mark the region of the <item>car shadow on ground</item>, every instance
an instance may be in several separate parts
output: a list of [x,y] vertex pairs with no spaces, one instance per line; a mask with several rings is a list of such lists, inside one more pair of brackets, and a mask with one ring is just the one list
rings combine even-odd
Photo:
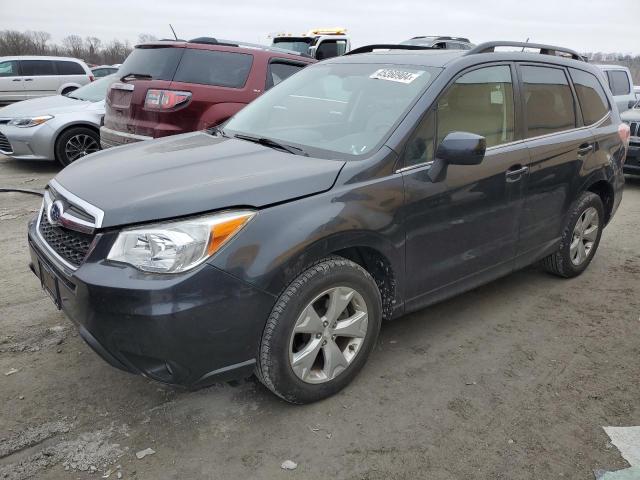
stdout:
[[632,188],[636,189],[640,188],[640,175],[625,175],[625,186],[628,188]]

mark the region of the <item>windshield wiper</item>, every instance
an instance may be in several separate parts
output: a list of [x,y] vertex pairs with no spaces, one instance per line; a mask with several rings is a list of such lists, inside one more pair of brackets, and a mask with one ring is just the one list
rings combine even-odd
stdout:
[[230,137],[226,134],[221,126],[217,125],[206,129],[207,132],[213,135],[220,136],[225,138],[229,138]]
[[128,73],[120,78],[120,81],[125,81],[128,79],[137,79],[148,80],[152,80],[153,78],[152,76],[148,74],[138,73]]
[[247,135],[241,134],[235,134],[234,137],[235,138],[252,142],[271,148],[282,150],[292,154],[307,156],[310,156],[301,148],[297,147],[280,143],[274,140],[264,137],[255,137]]

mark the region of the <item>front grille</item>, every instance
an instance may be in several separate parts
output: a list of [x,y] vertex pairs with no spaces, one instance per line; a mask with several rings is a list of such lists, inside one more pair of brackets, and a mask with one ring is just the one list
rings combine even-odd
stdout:
[[5,135],[0,132],[0,151],[4,153],[13,153],[13,150],[11,145]]
[[56,252],[59,256],[74,267],[78,267],[84,260],[89,251],[90,246],[95,236],[60,227],[51,225],[48,220],[46,213],[43,209],[40,219],[39,230],[43,238],[52,250]]

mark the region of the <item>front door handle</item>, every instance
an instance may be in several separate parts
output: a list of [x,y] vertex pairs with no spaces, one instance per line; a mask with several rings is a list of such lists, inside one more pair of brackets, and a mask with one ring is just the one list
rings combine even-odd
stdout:
[[16,78],[18,79],[14,79],[11,81],[15,82],[18,82],[22,80],[23,79]]
[[578,155],[584,156],[594,150],[594,148],[593,144],[584,144],[586,145],[581,145],[578,149]]
[[27,78],[29,79],[25,79],[25,81],[33,81],[33,79],[31,78]]
[[526,174],[530,169],[526,166],[517,165],[510,168],[506,173],[506,182],[514,182],[519,181],[522,177],[522,175]]

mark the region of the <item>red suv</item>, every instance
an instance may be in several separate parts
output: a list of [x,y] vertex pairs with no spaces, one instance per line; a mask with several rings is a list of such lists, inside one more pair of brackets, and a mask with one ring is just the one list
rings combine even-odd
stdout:
[[106,112],[100,134],[102,149],[138,141],[213,127],[226,120],[265,91],[316,60],[304,55],[270,47],[205,38],[198,38],[190,41],[160,41],[138,45],[121,66],[118,75],[122,78],[111,86],[106,101]]

